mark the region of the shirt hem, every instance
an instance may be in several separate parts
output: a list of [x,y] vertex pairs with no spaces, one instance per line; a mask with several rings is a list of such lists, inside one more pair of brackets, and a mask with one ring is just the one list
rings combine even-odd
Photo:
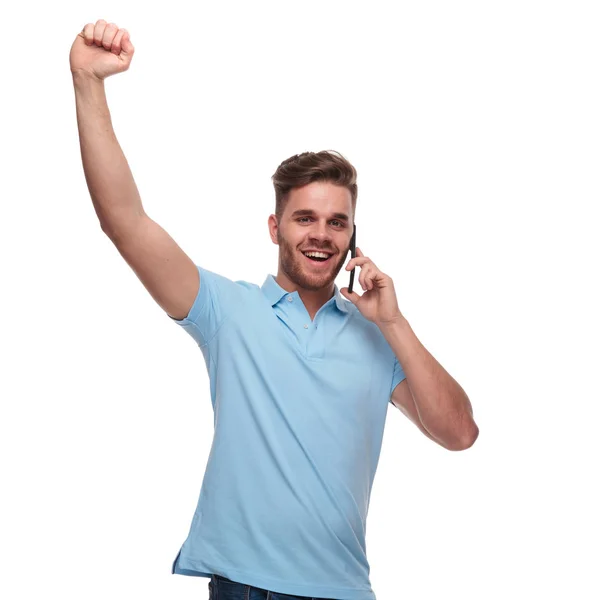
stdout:
[[210,565],[203,561],[198,561],[182,558],[178,555],[171,573],[190,576],[197,576],[210,578],[213,573],[243,584],[277,593],[324,598],[336,598],[340,600],[377,600],[371,588],[361,590],[337,587],[315,586],[304,584],[297,584],[271,578],[266,578],[255,574],[251,574],[226,566]]

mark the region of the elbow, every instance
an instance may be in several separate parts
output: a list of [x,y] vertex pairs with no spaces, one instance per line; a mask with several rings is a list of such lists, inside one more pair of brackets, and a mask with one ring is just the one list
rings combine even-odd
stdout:
[[100,220],[100,226],[101,230],[109,239],[113,240],[114,238],[114,231],[112,227],[106,222],[102,220]]
[[467,433],[463,434],[457,443],[451,447],[447,448],[450,450],[457,451],[462,451],[472,447],[479,435],[479,429],[477,425],[473,422],[472,426]]

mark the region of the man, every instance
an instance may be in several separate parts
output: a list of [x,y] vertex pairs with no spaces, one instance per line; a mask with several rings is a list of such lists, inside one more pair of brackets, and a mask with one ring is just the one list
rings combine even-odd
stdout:
[[358,266],[362,295],[337,288],[334,282],[346,260],[352,235],[357,196],[356,170],[337,152],[306,152],[283,161],[273,176],[277,210],[267,220],[272,242],[279,246],[278,276],[268,275],[262,285],[232,280],[196,265],[158,224],[145,214],[135,183],[112,129],[103,86],[103,78],[128,68],[135,50],[125,31],[103,21],[86,25],[72,46],[70,60],[75,88],[82,157],[87,184],[102,227],[160,307],[198,343],[209,374],[214,420],[214,436],[198,503],[188,535],[173,564],[172,572],[209,578],[210,597],[229,598],[376,600],[370,583],[365,541],[367,511],[390,400],[427,436],[450,451],[470,448],[478,434],[469,400],[462,389],[419,342],[399,308],[392,279],[357,248],[357,256],[346,263],[346,274]]

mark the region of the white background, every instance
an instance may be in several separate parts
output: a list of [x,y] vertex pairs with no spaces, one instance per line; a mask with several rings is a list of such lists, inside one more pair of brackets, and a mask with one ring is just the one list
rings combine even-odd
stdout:
[[[268,239],[267,218],[275,210],[271,176],[283,159],[302,151],[338,150],[358,168],[357,244],[395,283],[399,304],[418,337],[470,396],[481,435],[472,448],[452,453],[430,441],[391,404],[370,507],[366,541],[377,600],[599,598],[598,387],[598,221],[600,140],[599,11],[597,2],[474,1],[393,3],[311,2],[76,2],[14,6],[3,20],[1,101],[2,314],[0,596],[9,599],[207,599],[207,579],[171,575],[171,565],[189,530],[212,438],[212,412],[205,364],[195,342],[161,310],[100,228],[83,175],[68,54],[73,40],[86,23],[103,18],[129,30],[136,50],[130,69],[105,81],[114,128],[133,172],[147,213],[164,227],[196,263],[228,277],[262,284],[267,273],[277,273],[277,247]],[[347,285],[347,273],[342,270],[336,284]]]

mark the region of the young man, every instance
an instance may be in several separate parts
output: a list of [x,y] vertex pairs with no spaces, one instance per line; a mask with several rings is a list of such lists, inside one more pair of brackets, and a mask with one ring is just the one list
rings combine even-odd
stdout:
[[338,152],[304,152],[281,163],[273,176],[277,210],[267,220],[272,242],[280,246],[277,276],[267,275],[262,285],[230,279],[194,264],[168,234],[144,212],[134,180],[113,131],[103,86],[104,77],[128,69],[134,50],[127,33],[102,20],[85,26],[72,45],[70,60],[74,80],[83,165],[92,200],[103,229],[159,305],[199,344],[209,374],[215,433],[199,499],[187,537],[173,563],[172,573],[210,578],[209,591],[215,598],[313,598],[347,600],[374,600],[365,545],[366,520],[372,485],[379,457],[388,403],[392,402],[431,439],[451,451],[470,447],[479,434],[466,393],[423,347],[399,309],[392,280],[359,250],[346,266],[346,273],[358,266],[361,296],[333,283],[348,257],[357,199],[356,170]]

